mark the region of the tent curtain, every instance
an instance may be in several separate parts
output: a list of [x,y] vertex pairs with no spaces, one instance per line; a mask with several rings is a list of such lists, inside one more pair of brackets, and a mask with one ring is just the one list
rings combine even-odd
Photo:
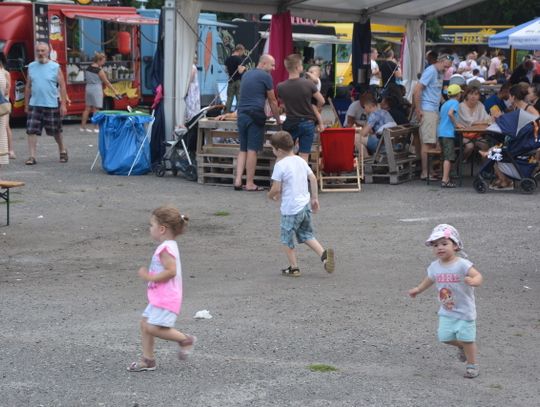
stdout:
[[276,65],[275,71],[271,72],[274,84],[274,88],[281,82],[288,78],[288,73],[284,65],[284,59],[293,52],[293,51],[291,16],[289,11],[286,12],[272,15],[270,27],[268,53],[274,57]]
[[176,33],[176,55],[175,62],[176,66],[175,75],[176,79],[175,100],[175,115],[174,119],[176,124],[184,124],[186,107],[184,99],[188,90],[192,68],[198,40],[198,19],[201,7],[201,2],[190,0],[177,0]]
[[367,21],[363,23],[356,22],[353,26],[352,43],[352,63],[353,83],[363,85],[369,84],[368,77],[368,73],[371,65],[370,61],[371,47],[371,30],[370,19],[367,19]]
[[422,73],[423,68],[425,45],[425,24],[419,20],[407,20],[406,25],[406,30],[402,61],[403,63],[403,83],[407,91],[407,97],[410,101],[412,98],[412,92],[418,80],[418,74]]

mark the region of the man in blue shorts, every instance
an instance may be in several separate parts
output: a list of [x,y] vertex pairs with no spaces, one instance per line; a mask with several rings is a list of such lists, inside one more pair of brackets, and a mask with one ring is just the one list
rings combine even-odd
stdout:
[[[300,76],[303,70],[302,59],[299,54],[292,54],[286,57],[284,63],[289,75],[288,80],[279,83],[277,87],[278,95],[285,107],[287,118],[283,125],[283,130],[289,132],[295,142],[298,140],[299,149],[298,154],[307,162],[310,154],[315,131],[315,127],[317,119],[315,109],[322,107],[325,101],[313,81],[307,79]],[[312,99],[316,104],[316,106],[312,105]]]
[[37,59],[28,65],[28,74],[25,91],[25,111],[27,115],[27,129],[29,153],[29,157],[25,163],[27,165],[36,165],[36,158],[37,136],[41,135],[44,127],[47,135],[54,137],[59,149],[60,162],[65,164],[68,160],[68,155],[63,143],[61,118],[67,113],[66,105],[67,97],[65,81],[59,64],[49,59],[50,49],[48,43],[38,42],[35,49]]
[[[264,190],[254,183],[255,170],[257,161],[257,153],[262,149],[264,141],[264,131],[266,119],[265,104],[267,99],[278,126],[280,122],[277,102],[274,92],[272,78],[269,73],[275,69],[275,60],[271,55],[265,54],[260,57],[257,68],[243,74],[240,89],[241,98],[237,110],[237,121],[240,140],[240,149],[237,159],[236,175],[234,185],[234,190],[259,191]],[[242,178],[245,168],[246,174],[246,184],[242,188]]]

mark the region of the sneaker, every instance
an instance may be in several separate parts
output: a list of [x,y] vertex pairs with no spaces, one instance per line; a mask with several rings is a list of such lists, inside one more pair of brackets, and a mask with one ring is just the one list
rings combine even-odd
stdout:
[[294,277],[298,277],[301,275],[300,271],[298,267],[294,267],[290,266],[286,268],[281,270],[282,271],[282,275],[287,276]]
[[93,130],[94,133],[98,133],[101,131],[97,128],[96,128],[94,129]]
[[466,356],[464,350],[464,348],[460,347],[458,349],[457,356],[460,362],[466,362]]
[[465,378],[474,378],[478,377],[479,373],[479,366],[476,364],[470,364],[466,366],[466,371],[464,375]]
[[179,359],[182,360],[186,360],[191,354],[197,341],[197,339],[195,336],[186,334],[186,339],[183,340],[179,342],[180,349],[178,355]]
[[334,254],[334,250],[332,249],[325,249],[321,257],[321,261],[323,262],[324,268],[328,273],[333,273],[335,268]]

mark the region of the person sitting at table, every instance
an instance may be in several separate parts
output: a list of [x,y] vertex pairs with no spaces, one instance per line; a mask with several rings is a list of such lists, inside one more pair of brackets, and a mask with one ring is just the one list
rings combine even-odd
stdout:
[[365,93],[363,91],[355,89],[351,90],[351,99],[354,101],[350,104],[346,114],[345,127],[351,127],[362,126],[366,123],[367,115],[362,106],[360,102],[360,97]]
[[[492,118],[486,111],[483,104],[480,101],[480,90],[476,87],[469,87],[464,94],[464,99],[459,105],[457,122],[465,128],[478,127],[486,127],[493,122]],[[477,133],[470,131],[472,132],[463,133],[463,157],[464,161],[470,157],[475,147],[482,151],[488,150],[488,145],[483,141],[473,141],[473,139],[477,138]]]
[[528,91],[528,95],[526,98],[526,102],[532,105],[539,113],[540,111],[540,83],[534,83],[529,87]]
[[388,111],[394,120],[398,125],[403,125],[409,123],[408,116],[406,112],[395,97],[391,95],[382,96],[383,98],[380,105],[381,109]]
[[539,111],[532,104],[527,102],[527,98],[529,94],[529,83],[522,82],[511,86],[509,93],[510,93],[509,100],[514,109],[521,109],[526,111],[536,116],[540,115]]
[[484,102],[484,106],[487,113],[496,118],[503,114],[508,112],[511,104],[509,100],[510,93],[509,92],[512,85],[510,83],[506,83],[501,86],[498,92],[493,94],[487,98]]
[[384,110],[379,107],[373,94],[369,93],[365,93],[360,99],[360,103],[368,115],[367,122],[360,132],[357,132],[355,138],[355,144],[358,151],[363,150],[364,156],[367,154],[369,155],[374,153],[377,147],[382,132],[385,128],[394,127],[397,125],[390,113]]
[[509,82],[513,84],[517,84],[521,82],[525,82],[529,85],[531,83],[534,75],[533,71],[534,69],[534,62],[530,59],[526,59],[523,63],[516,67],[509,78]]

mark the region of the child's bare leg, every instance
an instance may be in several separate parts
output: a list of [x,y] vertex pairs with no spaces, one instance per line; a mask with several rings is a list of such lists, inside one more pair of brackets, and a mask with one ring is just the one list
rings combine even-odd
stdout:
[[176,342],[180,342],[188,339],[187,335],[186,335],[179,331],[173,328],[163,327],[153,325],[146,323],[146,332],[150,335],[162,339]]
[[294,248],[292,248],[292,249],[287,246],[283,246],[290,266],[293,268],[297,267],[297,261],[296,252]]
[[476,364],[476,354],[477,350],[475,342],[461,342],[462,345],[467,359],[467,364]]
[[443,165],[443,171],[442,182],[445,182],[443,183],[449,182],[450,178],[451,162],[448,160],[444,160]]
[[315,252],[316,252],[319,257],[321,257],[324,251],[324,249],[319,242],[315,239],[309,239],[311,240],[306,240],[304,243],[309,247]]
[[154,350],[154,336],[149,334],[147,328],[149,325],[147,322],[147,318],[143,318],[140,323],[141,329],[142,342],[143,352],[143,357],[151,360],[155,359]]

